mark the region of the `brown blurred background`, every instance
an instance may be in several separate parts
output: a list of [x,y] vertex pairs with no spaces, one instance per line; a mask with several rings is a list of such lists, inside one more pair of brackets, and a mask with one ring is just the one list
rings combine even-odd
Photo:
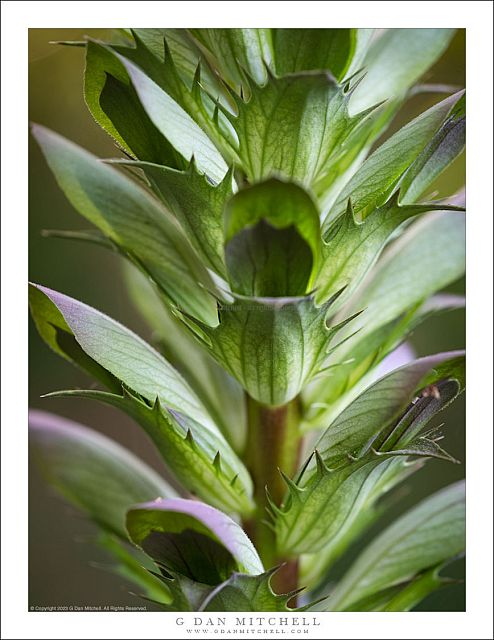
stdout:
[[[57,186],[36,145],[30,137],[29,207],[30,211],[29,249],[30,253],[29,279],[67,293],[99,309],[122,322],[146,338],[149,333],[129,304],[120,275],[120,258],[100,248],[84,243],[41,237],[42,229],[83,229],[89,226],[73,209]],[[138,605],[143,603],[128,593],[130,587],[121,578],[99,568],[92,567],[92,563],[109,563],[104,553],[91,543],[94,537],[95,528],[46,486],[35,468],[31,468],[30,481],[29,606],[65,605]],[[109,30],[83,29],[31,29],[29,39],[29,99],[30,119],[55,130],[101,157],[113,157],[119,154],[111,140],[94,122],[85,105],[82,92],[84,61],[84,49],[48,44],[60,40],[81,40],[85,34],[97,38],[109,37]],[[69,417],[109,435],[142,457],[159,471],[163,468],[152,446],[136,425],[123,414],[89,401],[53,399],[41,399],[40,395],[54,390],[87,386],[87,377],[53,354],[41,341],[31,322],[30,329],[30,379],[29,398],[31,406]],[[446,316],[429,321],[417,330],[411,342],[419,355],[464,347],[464,312],[456,311]],[[464,476],[466,467],[432,460],[407,486],[409,490],[389,513],[391,518],[421,497]],[[459,30],[446,53],[423,80],[465,86],[465,32]],[[447,426],[446,448],[459,460],[464,460],[464,399],[462,398],[440,416]],[[431,596],[419,607],[423,610],[465,610],[464,586],[460,584]],[[464,180],[464,157],[460,157],[439,180],[436,187],[440,195],[448,195],[460,187]],[[421,95],[412,99],[399,115],[392,130],[438,100],[438,95]],[[458,560],[450,569],[449,574],[461,579],[464,574],[464,563]],[[463,293],[464,282],[458,282],[449,290]]]

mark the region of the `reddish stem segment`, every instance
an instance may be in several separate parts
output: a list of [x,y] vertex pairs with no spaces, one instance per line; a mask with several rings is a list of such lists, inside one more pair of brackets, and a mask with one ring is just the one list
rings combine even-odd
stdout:
[[280,564],[285,563],[273,578],[273,586],[276,591],[284,593],[292,591],[298,587],[298,564],[296,560],[281,558],[276,553],[274,534],[264,522],[268,517],[266,510],[268,503],[266,496],[266,487],[275,505],[280,506],[287,492],[287,488],[279,470],[291,477],[295,473],[299,460],[300,437],[299,433],[300,411],[298,398],[281,407],[270,407],[259,404],[247,395],[248,437],[246,455],[246,463],[254,482],[254,497],[257,507],[256,511],[252,518],[244,523],[245,529],[256,546],[267,569]]

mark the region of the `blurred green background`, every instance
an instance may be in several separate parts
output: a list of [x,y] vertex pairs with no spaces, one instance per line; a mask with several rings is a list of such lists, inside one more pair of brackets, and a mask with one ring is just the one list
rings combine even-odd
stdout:
[[[131,307],[122,284],[120,258],[103,249],[88,244],[42,237],[42,229],[83,229],[89,226],[71,207],[57,186],[36,145],[30,137],[29,142],[29,229],[30,280],[41,283],[79,299],[111,315],[146,338],[150,334]],[[95,539],[95,528],[46,486],[33,466],[30,475],[29,606],[65,605],[137,605],[143,603],[128,593],[130,586],[120,578],[92,564],[108,564],[108,559],[91,541]],[[49,41],[80,40],[86,35],[98,38],[109,37],[109,30],[85,29],[29,29],[29,119],[53,129],[102,157],[113,157],[119,154],[112,141],[94,122],[84,103],[82,88],[83,84],[84,52],[83,48],[54,45]],[[31,321],[29,338],[30,358],[30,377],[29,398],[31,406],[72,418],[105,433],[131,449],[159,470],[163,468],[153,448],[138,427],[124,415],[98,404],[80,400],[42,399],[40,395],[54,390],[87,386],[86,376],[52,353],[40,340]],[[456,311],[448,315],[430,320],[417,330],[411,340],[418,355],[464,347],[464,312]],[[432,461],[407,484],[388,516],[393,517],[421,497],[465,476],[465,466]],[[425,77],[424,81],[465,86],[465,31],[459,30],[445,55]],[[457,459],[464,460],[464,397],[440,415],[447,426],[447,448]],[[419,606],[423,610],[465,610],[464,585],[458,584],[431,596]],[[464,181],[465,161],[462,155],[439,180],[436,187],[440,195],[447,195],[459,189]],[[415,96],[399,114],[390,131],[440,99],[435,94]],[[450,567],[449,574],[461,579],[464,574],[464,563],[459,561]],[[464,282],[457,282],[449,291],[463,293]]]

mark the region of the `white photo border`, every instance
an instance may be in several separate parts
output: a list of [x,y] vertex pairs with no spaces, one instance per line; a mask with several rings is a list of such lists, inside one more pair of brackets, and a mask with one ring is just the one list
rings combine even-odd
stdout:
[[[468,109],[467,161],[467,356],[469,389],[467,401],[467,612],[307,614],[321,622],[303,637],[324,638],[491,638],[492,592],[492,330],[492,76],[492,2],[458,2],[206,2],[9,2],[2,2],[2,313],[3,340],[2,359],[3,386],[2,427],[2,587],[3,613],[2,638],[145,638],[188,637],[187,626],[195,614],[138,613],[114,614],[31,613],[27,611],[27,545],[28,527],[27,504],[27,292],[27,117],[28,28],[108,28],[120,26],[148,27],[158,24],[174,27],[274,26],[279,27],[447,27],[466,28]],[[220,614],[233,620],[237,614]],[[188,624],[177,624],[177,618],[183,618]]]

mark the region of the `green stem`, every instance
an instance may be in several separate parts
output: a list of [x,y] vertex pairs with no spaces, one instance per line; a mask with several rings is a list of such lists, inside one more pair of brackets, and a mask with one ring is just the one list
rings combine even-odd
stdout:
[[276,551],[274,532],[262,521],[267,519],[266,509],[268,505],[266,494],[266,487],[275,504],[280,506],[288,490],[279,470],[291,477],[297,469],[299,461],[300,435],[299,429],[300,419],[300,406],[298,398],[285,405],[274,407],[262,405],[246,395],[248,426],[248,433],[245,460],[254,482],[254,498],[256,505],[256,510],[252,518],[244,523],[244,527],[260,553],[262,561],[267,569],[286,562],[285,566],[276,574],[273,581],[276,589],[282,592],[290,592],[298,587],[298,566],[296,561],[279,557]]

